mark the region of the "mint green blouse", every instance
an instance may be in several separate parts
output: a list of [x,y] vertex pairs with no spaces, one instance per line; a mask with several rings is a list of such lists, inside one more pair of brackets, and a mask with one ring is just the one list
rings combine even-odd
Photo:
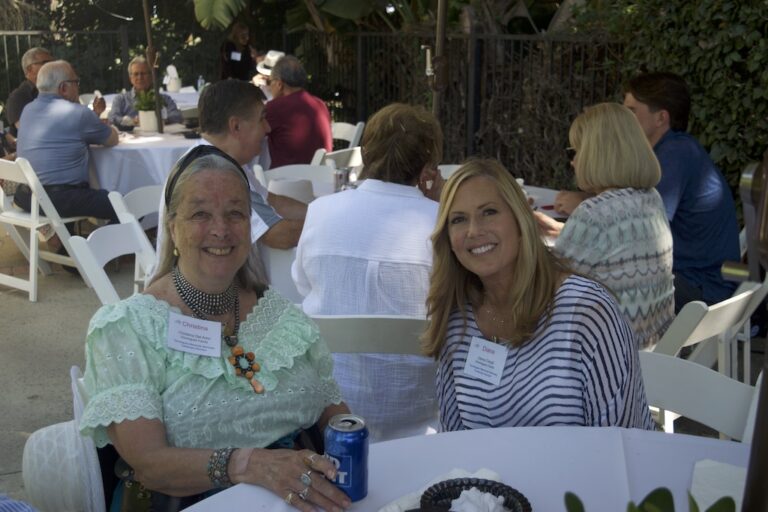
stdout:
[[227,360],[231,350],[222,342],[221,357],[200,356],[170,349],[166,346],[169,311],[180,312],[177,308],[146,294],[135,295],[118,303],[101,307],[91,320],[86,340],[86,367],[84,381],[89,397],[79,428],[84,435],[92,436],[99,448],[109,443],[106,427],[113,423],[140,418],[160,419],[165,425],[169,445],[179,447],[266,447],[287,434],[314,424],[328,405],[341,403],[340,391],[332,376],[332,359],[316,325],[291,303],[270,288],[240,324],[239,339],[245,351],[252,351],[262,368],[256,376],[265,388],[264,394],[255,394],[246,378],[235,376],[234,369]]

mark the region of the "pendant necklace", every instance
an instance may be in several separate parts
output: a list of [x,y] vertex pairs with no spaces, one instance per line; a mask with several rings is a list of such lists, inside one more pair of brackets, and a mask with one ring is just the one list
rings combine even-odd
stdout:
[[196,318],[206,320],[206,316],[217,316],[233,311],[234,317],[233,329],[231,334],[226,334],[226,322],[222,322],[222,340],[231,350],[231,354],[227,359],[234,369],[236,375],[241,376],[247,379],[256,393],[263,393],[265,387],[253,376],[260,371],[260,364],[255,361],[255,356],[253,352],[245,352],[242,346],[238,345],[238,335],[240,324],[240,315],[238,285],[234,282],[221,294],[209,294],[194,287],[183,275],[177,266],[173,266],[172,275],[175,288],[179,296],[187,307],[191,310]]

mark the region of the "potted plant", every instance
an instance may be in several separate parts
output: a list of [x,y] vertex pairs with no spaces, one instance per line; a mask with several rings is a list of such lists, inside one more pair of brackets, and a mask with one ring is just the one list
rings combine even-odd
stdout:
[[[637,506],[634,502],[630,502],[627,507],[627,512],[675,512],[675,508],[673,496],[670,490],[666,488],[658,488],[650,492]],[[735,512],[736,507],[733,498],[729,497],[723,497],[702,512]],[[584,506],[580,499],[573,493],[567,492],[565,496],[565,503],[567,512],[585,512]],[[700,508],[691,494],[689,492],[689,512],[699,512]]]
[[158,131],[157,119],[155,112],[155,95],[154,90],[150,89],[145,91],[140,91],[136,93],[134,105],[139,115],[139,126],[144,131]]

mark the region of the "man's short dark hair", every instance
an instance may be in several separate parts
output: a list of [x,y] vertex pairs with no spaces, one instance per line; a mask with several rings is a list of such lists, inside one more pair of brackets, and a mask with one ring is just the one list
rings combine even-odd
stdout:
[[665,110],[669,113],[670,121],[670,129],[683,132],[687,129],[691,106],[690,94],[685,80],[679,75],[668,72],[654,72],[639,75],[629,80],[624,87],[624,94],[629,93],[638,101],[647,105],[651,111]]
[[285,55],[279,59],[271,71],[270,79],[279,79],[287,85],[291,87],[306,88],[307,82],[307,74],[300,61],[295,56],[289,55]]
[[227,79],[206,86],[200,95],[198,105],[200,128],[203,133],[220,134],[227,130],[230,117],[235,116],[242,117],[257,105],[262,106],[265,97],[261,89],[248,82],[232,79]]

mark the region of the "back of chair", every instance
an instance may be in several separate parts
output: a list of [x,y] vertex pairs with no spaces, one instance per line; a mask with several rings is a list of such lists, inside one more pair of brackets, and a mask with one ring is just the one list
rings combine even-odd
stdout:
[[128,213],[137,219],[139,219],[153,213],[158,213],[160,201],[163,193],[164,185],[151,185],[132,190],[124,196],[115,191],[110,192],[108,196],[111,203],[121,222],[125,222],[120,214]]
[[334,184],[334,174],[335,170],[333,167],[325,165],[299,164],[293,164],[270,169],[264,172],[265,177],[267,184],[274,179],[307,179],[320,182]]
[[349,143],[348,147],[358,146],[360,143],[364,129],[365,123],[361,122],[354,124],[342,122],[333,122],[331,127],[332,129],[332,138],[336,140],[341,140],[348,141]]
[[312,317],[318,326],[324,339],[333,353],[368,353],[391,354],[422,355],[419,337],[426,329],[427,322],[425,318],[384,315],[360,315],[338,316],[317,315]]
[[440,172],[442,177],[447,180],[454,173],[461,167],[461,164],[442,164],[437,166]]
[[746,429],[750,408],[754,395],[754,387],[742,383],[696,363],[672,356],[658,353],[642,351],[639,353],[644,385],[649,405],[672,411],[710,427],[734,439],[741,439]]
[[337,169],[350,168],[358,167],[363,165],[361,150],[360,146],[356,146],[348,148],[334,151],[325,154],[321,164],[326,165],[331,165]]
[[291,276],[291,268],[296,256],[296,248],[286,250],[273,248],[263,245],[261,248],[261,254],[264,265],[271,287],[278,291],[282,296],[296,304],[303,302],[303,296],[298,292]]
[[105,264],[113,259],[126,254],[135,254],[137,261],[143,268],[147,268],[154,263],[154,251],[135,218],[131,221],[130,214],[126,214],[126,223],[104,226],[97,229],[91,233],[87,240],[79,236],[71,237],[71,244],[74,256],[80,263],[84,272],[93,286],[102,304],[110,304],[121,300],[103,268]]

